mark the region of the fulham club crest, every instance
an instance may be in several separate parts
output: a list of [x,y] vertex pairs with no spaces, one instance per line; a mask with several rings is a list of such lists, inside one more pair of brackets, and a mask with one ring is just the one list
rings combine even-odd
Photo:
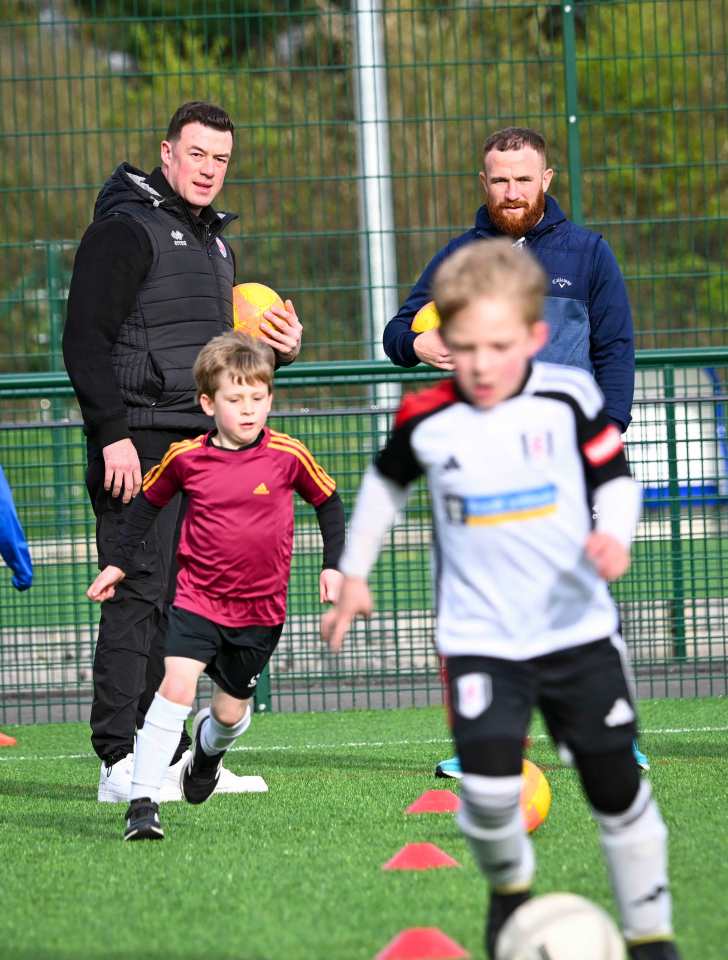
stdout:
[[458,714],[467,719],[473,719],[481,715],[489,707],[492,700],[492,683],[490,675],[485,673],[470,673],[458,677],[456,683],[457,694],[455,708]]
[[522,448],[525,459],[529,461],[541,461],[546,459],[550,459],[553,455],[553,435],[551,431],[541,431],[530,433],[521,433],[521,440]]

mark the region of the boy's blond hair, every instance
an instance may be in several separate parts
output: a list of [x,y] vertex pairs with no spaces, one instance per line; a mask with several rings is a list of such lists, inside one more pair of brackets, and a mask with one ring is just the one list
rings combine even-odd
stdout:
[[544,298],[546,290],[546,275],[536,259],[525,249],[515,247],[509,238],[473,241],[446,259],[436,272],[433,282],[433,296],[441,321],[441,326],[444,331],[455,314],[477,299],[484,297],[512,299],[518,304],[525,324],[531,326],[543,317]]
[[193,367],[193,373],[197,388],[197,400],[204,394],[212,399],[219,386],[221,376],[227,371],[235,382],[249,385],[254,382],[263,382],[271,392],[276,362],[272,348],[247,334],[235,331],[230,331],[213,338],[200,351]]

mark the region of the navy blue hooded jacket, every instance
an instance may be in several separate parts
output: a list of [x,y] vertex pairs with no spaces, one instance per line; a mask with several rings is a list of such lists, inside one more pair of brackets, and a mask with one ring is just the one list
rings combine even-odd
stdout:
[[17,515],[10,488],[1,467],[0,470],[0,555],[13,572],[12,583],[15,588],[20,591],[28,589],[32,585],[33,571],[32,564],[28,547],[20,522]]
[[[623,278],[613,253],[601,235],[570,222],[552,197],[547,195],[544,218],[525,235],[525,245],[540,263],[547,275],[548,293],[545,303],[545,316],[550,328],[549,342],[538,355],[539,360],[580,367],[593,374],[605,397],[607,414],[623,431],[629,423],[634,387],[635,356],[631,311]],[[439,264],[460,247],[475,240],[503,236],[491,221],[484,204],[476,214],[475,226],[452,240],[434,256],[425,269],[397,314],[386,326],[383,336],[384,351],[394,363],[407,368],[420,362],[412,347],[416,335],[410,328],[413,317],[420,308],[431,299],[431,281]]]

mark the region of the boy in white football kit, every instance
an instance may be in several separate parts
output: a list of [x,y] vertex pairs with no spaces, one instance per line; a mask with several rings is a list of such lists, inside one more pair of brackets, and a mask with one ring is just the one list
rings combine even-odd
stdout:
[[412,481],[425,473],[432,498],[438,650],[447,666],[454,740],[463,770],[459,824],[490,887],[485,948],[495,958],[497,936],[509,915],[529,897],[536,863],[519,807],[523,745],[533,708],[537,705],[562,756],[572,759],[595,817],[631,960],[676,960],[667,872],[667,829],[632,754],[636,718],[618,615],[605,583],[625,573],[640,507],[641,491],[630,475],[619,431],[606,417],[600,390],[585,371],[531,361],[549,336],[542,314],[545,279],[536,260],[504,239],[469,244],[446,261],[437,272],[432,292],[455,369],[455,378],[402,401],[391,436],[363,479],[340,569],[346,575],[337,606],[323,617],[322,632],[333,650],[339,650],[353,618],[372,611],[367,579],[385,534],[405,504]]

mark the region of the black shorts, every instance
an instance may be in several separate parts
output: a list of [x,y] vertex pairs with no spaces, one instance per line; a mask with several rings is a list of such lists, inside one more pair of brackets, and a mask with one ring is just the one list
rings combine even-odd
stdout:
[[623,641],[616,636],[524,661],[512,661],[499,658],[471,656],[453,656],[446,659],[453,735],[464,770],[489,775],[519,774],[522,743],[527,734],[533,709],[538,705],[555,744],[566,746],[573,756],[613,753],[629,747],[636,734],[636,713],[631,687],[631,677]]
[[170,610],[165,652],[166,656],[184,657],[205,663],[205,672],[226,693],[235,698],[243,700],[253,696],[259,676],[268,662],[276,647],[284,625],[266,626],[225,627],[184,609],[173,607]]

